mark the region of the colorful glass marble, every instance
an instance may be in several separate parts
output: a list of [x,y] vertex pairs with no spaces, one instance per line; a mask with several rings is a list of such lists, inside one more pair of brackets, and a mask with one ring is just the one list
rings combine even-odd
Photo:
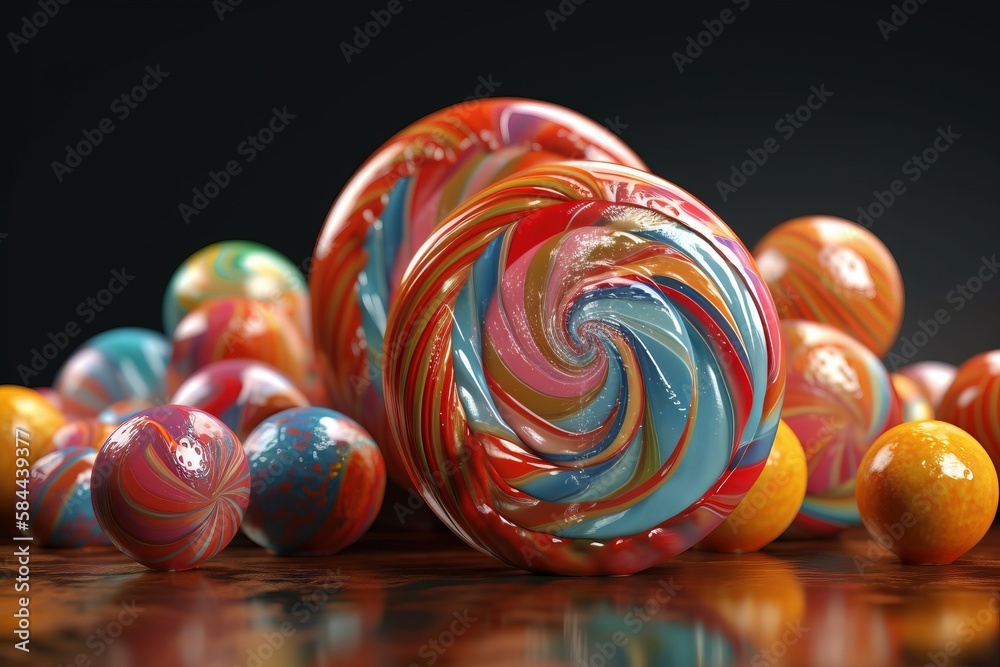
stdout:
[[993,350],[973,356],[958,367],[954,380],[942,399],[937,418],[955,425],[971,434],[985,449],[996,467],[1000,469],[1000,350]]
[[[23,493],[26,488],[31,464],[52,450],[52,436],[66,423],[63,414],[39,393],[31,389],[14,385],[0,385],[0,507],[6,508],[6,518],[0,522],[0,536],[20,535],[23,531],[15,531],[15,511],[26,511],[30,505],[30,498],[19,510],[16,503],[24,500]],[[16,495],[20,490],[22,497]]]
[[52,450],[61,450],[80,447],[89,448],[96,451],[100,449],[108,437],[118,425],[105,423],[94,418],[69,421],[52,435]]
[[886,369],[874,353],[855,339],[828,325],[799,320],[787,320],[781,323],[786,354],[787,378],[782,418],[799,438],[807,459],[809,474],[805,499],[798,515],[784,536],[793,538],[834,536],[847,527],[860,524],[854,486],[859,463],[870,445],[885,430],[901,422],[900,406]]
[[920,387],[930,402],[936,414],[939,409],[943,397],[953,382],[958,368],[951,364],[935,361],[925,361],[915,363],[899,368],[898,373],[911,379]]
[[78,547],[110,544],[95,516],[91,495],[91,476],[97,454],[91,447],[70,447],[51,452],[40,458],[31,468],[29,487],[31,502],[31,530],[33,535],[44,547]]
[[773,296],[782,319],[802,319],[828,324],[856,338],[880,357],[884,356],[894,344],[902,323],[904,296],[902,279],[897,264],[888,249],[874,234],[854,222],[830,216],[806,216],[784,222],[765,235],[754,249],[754,256]]
[[199,408],[217,417],[236,433],[241,442],[259,424],[268,417],[289,408],[309,406],[309,401],[289,378],[269,365],[257,361],[239,359],[214,362],[195,372],[181,385],[169,402]]
[[985,450],[969,433],[953,425],[940,421],[930,420],[904,423],[888,430],[873,443],[862,460],[857,480],[856,495],[861,517],[866,528],[881,545],[896,554],[905,562],[924,564],[949,564],[976,545],[987,532],[997,512],[1000,489],[996,470]]
[[647,568],[690,547],[714,529],[737,505],[762,471],[777,429],[784,383],[783,357],[777,312],[749,253],[725,223],[689,193],[651,174],[611,163],[567,162],[532,168],[484,189],[449,215],[413,259],[391,312],[386,332],[385,391],[398,456],[430,507],[465,541],[519,568],[572,575],[625,574]]
[[311,402],[321,404],[325,402],[325,392],[317,371],[311,340],[288,317],[283,310],[271,304],[241,297],[211,299],[186,314],[174,331],[172,354],[166,378],[168,393],[172,393],[195,371],[211,363],[227,359],[251,359],[269,364],[285,374],[304,392]]
[[186,406],[166,405],[152,408],[130,419],[115,430],[97,456],[92,477],[92,492],[95,515],[113,544],[131,558],[153,570],[182,570],[194,568],[223,549],[237,532],[249,501],[250,489],[247,461],[240,443],[230,429],[208,413]]
[[164,298],[163,309],[164,330],[170,337],[177,325],[186,314],[203,303],[216,298],[240,296],[277,305],[295,322],[299,324],[306,335],[310,332],[308,292],[303,274],[292,262],[272,248],[251,241],[229,240],[209,245],[196,252],[181,264],[169,282]]
[[[599,124],[565,108],[534,100],[495,98],[451,106],[425,117],[399,132],[375,152],[350,180],[329,212],[315,248],[309,277],[314,331],[321,371],[327,384],[332,407],[358,420],[385,449],[389,436],[382,393],[383,336],[390,305],[411,257],[441,219],[450,211],[479,190],[511,174],[535,165],[568,159],[589,159],[619,163],[643,169],[645,165],[625,144]],[[389,475],[408,487],[405,472],[388,458]]]
[[902,422],[928,420],[934,418],[934,411],[930,402],[923,389],[915,382],[908,377],[899,373],[890,373],[891,382],[900,404],[901,412],[901,418]]
[[251,432],[243,444],[250,468],[252,498],[242,524],[242,531],[259,545],[282,555],[322,555],[335,553],[355,542],[372,524],[382,503],[386,479],[385,467],[380,451],[370,435],[356,422],[333,410],[310,407],[286,410],[265,420]]
[[89,339],[68,358],[56,376],[55,387],[64,400],[66,410],[74,414],[92,417],[111,404],[126,399],[146,399],[162,403],[165,393],[164,382],[167,363],[170,356],[170,343],[162,334],[148,329],[125,327],[106,331]]

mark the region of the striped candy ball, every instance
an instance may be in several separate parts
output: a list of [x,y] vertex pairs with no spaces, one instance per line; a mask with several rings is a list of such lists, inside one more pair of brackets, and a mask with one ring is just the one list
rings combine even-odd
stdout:
[[995,466],[1000,470],[1000,350],[992,350],[974,356],[959,366],[953,382],[943,397],[937,418],[955,425],[970,433],[986,450]]
[[153,570],[182,570],[194,568],[223,549],[236,534],[249,501],[250,487],[247,461],[240,442],[229,428],[208,413],[186,406],[166,405],[149,409],[133,417],[117,428],[97,455],[92,478],[93,507],[98,520],[113,544],[131,558]]
[[28,488],[31,500],[31,530],[34,536],[42,545],[50,547],[78,547],[110,544],[95,516],[91,493],[91,476],[97,454],[91,447],[70,447],[52,452],[40,458],[31,468]]

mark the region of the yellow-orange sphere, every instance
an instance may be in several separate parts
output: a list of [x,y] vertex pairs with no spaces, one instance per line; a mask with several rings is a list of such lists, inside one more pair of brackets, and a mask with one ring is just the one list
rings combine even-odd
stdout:
[[782,534],[796,516],[805,497],[808,473],[805,454],[798,438],[782,419],[779,424],[773,446],[760,476],[733,512],[711,533],[695,546],[699,549],[726,552],[750,552],[759,550]]
[[[16,507],[16,502],[24,499],[18,497],[15,493],[23,488],[16,483],[19,479],[27,482],[30,464],[51,450],[53,433],[65,423],[65,419],[58,409],[36,391],[16,385],[2,385],[0,389],[0,507],[5,513],[10,512],[0,524],[0,535],[6,536],[21,534],[14,526]],[[36,499],[26,498],[28,505],[31,501]]]
[[900,557],[904,562],[930,564],[949,564],[976,545],[988,530],[997,510],[1000,491],[996,469],[983,447],[969,434],[956,426],[935,420],[904,423],[888,430],[874,442],[862,460],[856,482],[856,498],[863,523],[877,541]]

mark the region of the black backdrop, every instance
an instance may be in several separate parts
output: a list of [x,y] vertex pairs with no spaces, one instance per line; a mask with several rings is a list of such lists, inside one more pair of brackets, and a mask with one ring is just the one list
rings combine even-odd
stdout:
[[[919,349],[895,346],[906,358],[957,361],[999,344],[1000,282],[980,260],[1000,252],[995,209],[998,170],[996,19],[976,3],[917,2],[730,2],[672,3],[551,0],[528,3],[357,0],[324,6],[225,0],[183,3],[60,3],[35,0],[8,0],[3,6],[6,136],[0,251],[2,321],[0,383],[21,383],[16,368],[70,322],[81,328],[70,347],[107,328],[130,325],[160,328],[162,293],[176,265],[201,246],[227,238],[248,238],[270,245],[304,266],[326,212],[354,170],[384,139],[422,115],[477,94],[535,97],[565,105],[614,127],[657,173],[678,183],[711,205],[751,246],[773,225],[792,216],[823,212],[855,219],[898,179],[897,194],[870,226],[897,256],[908,291],[903,337],[922,331],[920,323],[944,308],[949,319],[934,336],[916,336]],[[187,225],[178,207],[233,158],[242,162],[243,170]],[[771,136],[781,148],[733,193],[718,186]],[[250,163],[240,143],[267,124],[275,108],[296,116]],[[105,288],[115,269],[135,277],[100,313],[81,315],[78,305]],[[777,122],[806,102],[812,86],[832,93],[800,128]],[[115,127],[73,168],[65,149],[100,128]],[[911,161],[951,128],[951,144],[924,170]],[[28,384],[48,385],[69,348]],[[130,109],[120,96],[145,82],[150,89]],[[383,22],[367,45],[355,32],[380,16]],[[953,290],[960,285],[981,289],[967,297]]]

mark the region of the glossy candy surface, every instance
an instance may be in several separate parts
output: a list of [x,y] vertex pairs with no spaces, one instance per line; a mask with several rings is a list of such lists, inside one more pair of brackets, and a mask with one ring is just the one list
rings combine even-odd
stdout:
[[891,382],[900,404],[902,422],[934,419],[934,410],[929,399],[922,388],[915,382],[908,377],[899,373],[890,373]]
[[910,364],[899,369],[898,373],[905,376],[916,382],[920,386],[930,402],[935,412],[939,409],[942,399],[954,380],[958,367],[948,363],[933,361],[925,361]]
[[1000,350],[993,350],[973,356],[959,366],[953,382],[942,399],[937,418],[955,425],[970,433],[988,453],[995,466],[1000,467]]
[[806,459],[801,444],[793,431],[781,420],[769,456],[760,476],[734,511],[710,534],[695,546],[701,549],[723,552],[751,552],[759,550],[777,538],[786,530],[798,513],[805,496],[808,473]]
[[[8,508],[7,515],[0,523],[0,536],[21,535],[21,531],[15,531],[15,503],[20,499],[14,494],[24,488],[17,482],[26,483],[31,464],[51,450],[53,434],[66,423],[63,414],[39,393],[31,389],[14,385],[0,385],[0,499],[1,507]],[[19,464],[22,459],[27,465]]]
[[167,393],[172,393],[195,371],[211,363],[227,359],[251,359],[269,364],[286,375],[315,403],[324,403],[324,392],[316,367],[311,340],[288,317],[283,310],[267,303],[241,297],[215,299],[202,304],[184,316],[173,333],[172,353],[167,373]]
[[223,549],[236,534],[249,500],[250,488],[247,462],[240,443],[230,429],[214,417],[200,410],[178,405],[166,405],[149,409],[128,420],[114,432],[97,456],[92,482],[92,490],[95,514],[113,544],[134,560],[152,569],[179,570],[194,568]]
[[690,547],[716,527],[740,501],[763,469],[777,426],[785,375],[775,307],[745,247],[716,215],[679,187],[639,170],[594,161],[537,167],[483,190],[448,217],[414,259],[388,322],[385,388],[399,455],[431,508],[465,541],[523,569],[578,575],[631,573],[648,567]]
[[352,544],[369,528],[381,506],[386,482],[385,466],[380,452],[370,435],[356,422],[333,410],[312,407],[286,410],[265,420],[245,439],[244,446],[250,469],[252,498],[242,524],[243,533],[262,546],[281,555],[313,555],[332,554]]
[[865,527],[881,545],[900,556],[905,563],[949,564],[970,549],[986,534],[996,513],[1000,491],[997,474],[993,464],[983,448],[971,435],[959,428],[941,421],[921,421],[902,424],[884,433],[871,447],[862,461],[857,480],[857,501]]
[[40,458],[31,468],[29,491],[31,502],[31,531],[36,540],[44,546],[53,547],[75,547],[110,544],[95,516],[91,495],[91,475],[97,454],[94,449],[87,447],[70,447],[51,452]]
[[238,359],[215,362],[198,370],[181,385],[171,398],[171,403],[196,407],[217,417],[234,431],[241,442],[259,424],[268,417],[289,408],[309,406],[309,401],[295,385],[286,376],[267,364],[255,361]]
[[894,344],[902,322],[904,300],[903,283],[897,264],[889,251],[877,237],[862,226],[850,221],[830,216],[806,216],[784,222],[765,235],[754,249],[754,256],[773,296],[781,319],[801,319],[829,324],[859,340],[881,358]]
[[196,252],[183,262],[171,278],[164,296],[163,311],[164,331],[170,336],[184,315],[203,303],[215,298],[240,296],[276,305],[283,309],[292,321],[297,322],[307,336],[310,330],[308,309],[309,305],[308,292],[303,274],[291,261],[273,249],[255,242],[240,240],[228,240],[209,245]]
[[[329,213],[314,251],[310,280],[314,334],[322,370],[334,408],[358,420],[385,450],[389,436],[382,394],[383,337],[389,308],[410,259],[441,219],[475,192],[509,175],[535,165],[566,159],[589,159],[620,163],[644,169],[643,163],[622,141],[592,120],[557,105],[532,100],[495,98],[454,105],[432,114],[403,129],[378,149],[350,180]],[[388,458],[390,477],[408,486],[404,472]]]
[[64,411],[85,416],[94,416],[113,403],[126,399],[145,399],[161,402],[165,396],[164,383],[167,363],[170,356],[170,343],[161,333],[149,329],[126,327],[106,331],[87,340],[67,359],[56,377],[55,387],[64,399]]
[[104,423],[94,418],[69,421],[52,436],[52,450],[60,450],[77,447],[85,447],[94,450],[99,450],[109,436],[118,425]]
[[785,399],[781,417],[799,438],[808,462],[809,473],[806,496],[799,514],[785,535],[792,537],[823,537],[835,535],[848,526],[861,524],[855,499],[854,486],[858,466],[868,447],[884,431],[901,421],[899,404],[886,369],[872,352],[853,338],[827,325],[798,320],[789,320],[781,323],[786,352],[787,376]]

